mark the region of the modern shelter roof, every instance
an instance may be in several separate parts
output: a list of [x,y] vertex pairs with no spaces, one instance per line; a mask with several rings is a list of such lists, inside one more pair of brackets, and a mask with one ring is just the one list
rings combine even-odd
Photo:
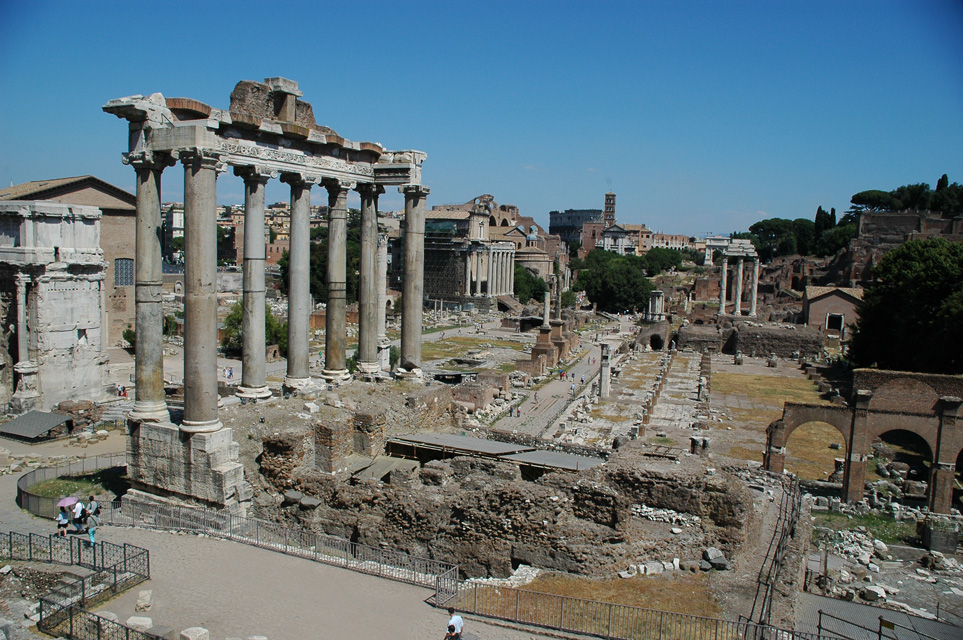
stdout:
[[542,450],[535,450],[502,456],[502,459],[518,462],[524,465],[578,471],[585,470],[599,465],[603,463],[602,459],[565,453]]
[[489,456],[498,456],[532,450],[530,447],[472,437],[449,434],[421,434],[393,438],[399,442],[425,447],[482,454]]
[[52,429],[72,419],[67,415],[33,410],[5,423],[0,426],[0,435],[8,435],[20,438],[35,439],[44,435]]

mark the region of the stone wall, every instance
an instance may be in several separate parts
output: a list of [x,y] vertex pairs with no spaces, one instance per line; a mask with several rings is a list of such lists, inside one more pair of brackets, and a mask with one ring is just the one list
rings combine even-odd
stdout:
[[796,325],[773,325],[753,326],[754,324],[740,322],[735,330],[728,334],[723,351],[732,354],[739,352],[749,355],[766,356],[772,353],[779,357],[787,358],[799,355],[804,357],[821,354],[825,341],[824,336],[817,330]]
[[[929,387],[939,396],[948,396],[963,397],[963,376],[960,376],[907,372],[873,369],[856,369],[853,373],[853,389],[863,389],[875,392],[879,388],[899,380],[911,380]],[[906,403],[913,404],[916,396],[915,392],[907,389],[907,396],[903,399]]]

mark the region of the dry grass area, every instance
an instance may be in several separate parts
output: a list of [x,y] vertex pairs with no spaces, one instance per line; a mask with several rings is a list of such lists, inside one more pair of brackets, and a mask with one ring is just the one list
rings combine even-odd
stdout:
[[828,402],[822,399],[815,384],[811,381],[803,378],[750,374],[714,373],[711,379],[712,392],[730,395],[740,395],[749,397],[755,404],[767,405],[781,409],[784,402],[798,402],[828,404]]
[[716,617],[722,615],[722,610],[709,588],[705,574],[675,573],[658,576],[638,576],[628,579],[614,578],[603,580],[594,580],[559,574],[543,574],[524,588],[529,590],[576,598],[710,617]]
[[456,357],[466,357],[469,350],[485,350],[493,348],[511,349],[517,351],[523,351],[524,345],[519,342],[489,338],[479,338],[460,336],[454,336],[432,342],[423,342],[422,347],[422,356],[424,360],[450,359]]
[[750,446],[744,446],[740,444],[735,444],[729,447],[728,454],[732,458],[762,463],[763,459],[765,444]]

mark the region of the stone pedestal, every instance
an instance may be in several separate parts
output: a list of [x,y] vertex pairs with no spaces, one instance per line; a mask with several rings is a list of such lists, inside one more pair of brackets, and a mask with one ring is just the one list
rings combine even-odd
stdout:
[[233,440],[231,428],[222,428],[217,431],[187,434],[171,423],[139,422],[128,420],[127,448],[128,473],[135,489],[149,490],[152,494],[184,500],[215,508],[227,508],[233,512],[244,513],[253,494],[250,485],[245,481],[243,467],[238,461],[239,445]]
[[608,398],[610,394],[611,369],[609,345],[604,343],[601,347],[599,391],[600,398]]
[[10,401],[11,410],[15,413],[21,414],[33,410],[43,410],[42,394],[39,388],[39,365],[33,361],[21,361],[14,365],[14,371],[18,379],[17,388]]

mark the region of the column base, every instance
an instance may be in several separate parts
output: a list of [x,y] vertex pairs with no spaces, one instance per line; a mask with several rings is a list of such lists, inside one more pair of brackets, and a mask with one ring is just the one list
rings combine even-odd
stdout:
[[356,371],[360,374],[366,374],[370,375],[379,373],[381,370],[381,366],[379,362],[358,362]]
[[385,338],[379,339],[378,350],[378,363],[381,371],[386,371],[390,370],[390,352],[391,342]]
[[325,369],[322,372],[320,377],[328,382],[341,382],[350,379],[351,375],[346,369],[336,370],[329,370]]
[[407,380],[420,382],[424,379],[423,372],[420,368],[416,368],[409,370],[398,369],[395,373],[395,377],[398,378]]
[[298,391],[317,385],[311,377],[299,378],[285,377],[283,381],[283,389],[288,392],[293,391]]
[[170,422],[170,413],[166,402],[141,402],[135,401],[134,405],[128,416],[132,420],[139,422]]
[[272,393],[267,386],[257,387],[249,387],[239,386],[236,391],[235,395],[240,398],[259,400],[260,399],[265,399],[271,397]]
[[219,431],[223,428],[223,424],[219,419],[215,419],[212,421],[193,421],[183,420],[179,426],[180,431],[191,433],[211,433]]

